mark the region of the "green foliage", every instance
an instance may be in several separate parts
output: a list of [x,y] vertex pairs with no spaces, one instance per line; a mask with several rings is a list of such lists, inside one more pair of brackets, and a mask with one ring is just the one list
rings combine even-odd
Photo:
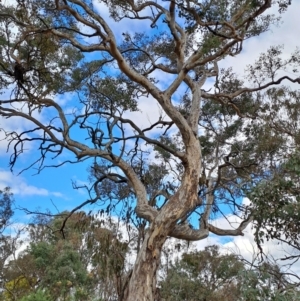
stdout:
[[82,301],[96,300],[100,294],[106,301],[109,296],[117,296],[120,292],[125,272],[125,258],[129,249],[128,244],[119,241],[113,231],[102,227],[102,221],[83,212],[75,213],[69,217],[63,230],[64,238],[58,230],[61,226],[69,212],[63,212],[57,217],[44,220],[36,219],[41,224],[32,224],[28,226],[30,241],[30,246],[15,259],[10,261],[2,272],[5,290],[0,295],[0,300],[11,301],[20,300],[24,301],[45,300],[63,300]]
[[[104,79],[96,78],[89,92],[90,100],[92,101],[92,105],[95,110],[100,113],[105,112],[112,110],[117,110],[121,113],[128,110],[131,111],[137,111],[137,105],[135,91],[136,87],[132,82],[123,77],[113,78],[108,76]],[[82,68],[80,68],[80,72],[82,75]]]
[[256,239],[259,244],[263,243],[264,239],[275,239],[284,240],[295,246],[300,247],[299,242],[300,213],[299,194],[300,161],[298,152],[291,156],[275,170],[275,173],[270,176],[270,179],[261,182],[249,192],[248,196],[253,201],[253,205],[252,205],[255,218]]
[[164,300],[201,300],[205,299],[218,301],[222,295],[222,300],[236,300],[239,295],[239,274],[244,268],[243,264],[238,259],[236,256],[229,254],[223,256],[217,246],[209,246],[211,247],[206,247],[204,251],[183,254],[182,259],[178,261],[168,269],[166,279],[161,284],[161,295]]
[[13,215],[13,211],[12,206],[14,202],[13,195],[8,187],[0,191],[0,277],[2,285],[4,289],[0,294],[0,300],[2,301],[1,296],[6,299],[11,299],[12,295],[4,288],[16,289],[19,293],[24,287],[24,290],[28,289],[28,284],[22,277],[18,278],[14,278],[7,279],[5,276],[5,270],[6,264],[9,259],[14,253],[16,248],[20,246],[19,241],[19,233],[16,233],[14,238],[8,235],[6,230],[12,223],[11,219]]
[[5,282],[4,288],[5,290],[3,294],[4,295],[4,299],[8,301],[13,301],[17,298],[15,297],[20,297],[25,295],[32,291],[35,283],[36,283],[36,279],[28,279],[24,276],[20,276],[6,283]]
[[161,296],[163,301],[172,300],[187,300],[200,301],[204,300],[213,301],[225,300],[246,301],[268,301],[285,301],[289,300],[296,301],[299,296],[299,291],[292,286],[281,271],[278,266],[265,262],[258,264],[252,263],[247,265],[239,258],[232,254],[222,254],[217,246],[206,247],[204,251],[200,251],[187,254],[183,254],[182,259],[167,267],[167,274],[165,279],[160,283],[161,287]]
[[13,196],[8,187],[3,190],[0,190],[0,234],[2,232],[9,222],[9,221],[13,214],[12,206],[13,202]]
[[[55,22],[53,16],[48,16],[44,18],[39,17],[38,7],[34,1],[30,1],[25,5],[20,4],[15,7],[8,7],[10,6],[1,7],[1,14],[10,13],[21,22],[30,26],[42,26],[44,29],[32,34],[24,27],[19,30],[17,34],[11,34],[11,32],[3,30],[1,34],[3,45],[3,49],[7,51],[14,46],[15,52],[13,59],[19,61],[26,71],[25,76],[25,85],[31,86],[31,93],[27,93],[27,97],[31,94],[32,98],[34,94],[41,97],[53,93],[61,93],[66,90],[68,83],[65,79],[72,74],[72,70],[77,64],[78,60],[82,59],[83,55],[78,51],[66,44],[62,45],[59,40],[52,35],[48,29],[52,22]],[[13,71],[12,69],[11,58],[5,57],[2,52],[0,56],[0,61],[3,72],[0,78],[1,83],[8,82],[2,75]],[[22,43],[17,41],[21,39]]]
[[[58,216],[48,221],[47,226],[48,231],[41,236],[42,240],[38,240],[31,243],[27,253],[32,256],[35,273],[40,276],[39,287],[48,291],[53,298],[71,298],[71,290],[74,294],[74,299],[80,301],[93,300],[96,288],[98,293],[104,296],[119,294],[117,285],[121,285],[125,267],[125,258],[128,251],[128,244],[119,241],[113,231],[102,227],[102,221],[83,212],[74,213],[71,217],[68,212],[63,212]],[[35,232],[39,232],[38,227],[30,227],[32,238],[36,238]],[[63,223],[66,223],[61,231],[56,231],[61,228]],[[69,216],[66,222],[64,221],[67,216]],[[48,230],[53,228],[53,232]]]
[[294,301],[298,300],[299,296],[299,291],[289,284],[283,273],[279,270],[278,266],[274,266],[267,263],[263,263],[254,269],[246,269],[242,271],[239,276],[240,278],[240,300],[245,300],[254,301],[258,300],[285,301]]
[[18,301],[53,301],[53,299],[49,293],[45,290],[42,290],[38,289],[37,291],[30,294],[26,296],[25,296]]

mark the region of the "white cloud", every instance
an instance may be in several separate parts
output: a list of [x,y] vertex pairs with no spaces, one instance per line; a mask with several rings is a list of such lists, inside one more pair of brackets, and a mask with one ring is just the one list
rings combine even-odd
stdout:
[[4,6],[17,5],[17,1],[13,0],[2,0],[2,3]]
[[41,188],[28,184],[25,179],[21,176],[16,176],[10,172],[2,169],[0,169],[0,190],[2,190],[6,187],[10,187],[13,193],[13,194],[23,196],[32,196],[36,195],[41,196],[50,196],[52,195],[58,197],[64,198],[63,194],[59,192],[52,192],[44,188]]
[[[257,260],[260,260],[260,251],[258,248],[254,238],[254,229],[252,224],[249,224],[247,228],[243,232],[245,236],[227,236],[224,241],[224,237],[210,234],[208,238],[194,243],[194,247],[198,250],[202,250],[207,246],[215,244],[221,246],[221,252],[228,253],[228,252],[236,254],[251,263],[258,262]],[[299,255],[300,252],[286,244],[273,240],[265,241],[261,246],[264,254],[273,262],[275,262],[281,267],[282,271],[288,272],[296,275],[300,275],[300,262],[293,260],[282,260],[284,257],[294,255]],[[240,222],[234,215],[227,215],[229,216],[219,218],[210,222],[214,224],[214,225],[223,229],[228,229],[232,228],[230,223],[238,225]],[[228,237],[230,240],[228,243]]]
[[29,185],[23,182],[19,182],[17,187],[15,184],[13,188],[13,190],[14,194],[27,195],[36,195],[47,196],[49,195],[49,191],[43,188],[39,188],[34,186]]
[[[113,19],[109,17],[110,13],[109,12],[109,7],[105,4],[99,1],[93,1],[93,4],[97,12],[107,23],[110,27],[114,33],[117,39],[122,37],[122,33],[126,33],[127,32],[131,34],[133,34],[136,32],[146,32],[147,30],[151,30],[151,22],[149,19],[143,20],[135,20],[126,18],[121,20],[118,22],[114,21]],[[147,9],[147,15],[151,15],[151,13],[150,9]],[[140,15],[145,15],[144,10]]]
[[[76,97],[75,93],[67,93],[63,94],[60,94],[54,97],[54,100],[59,106],[64,107],[74,99],[74,97]],[[70,111],[70,113],[74,113],[74,106],[69,108],[64,109],[64,113],[66,114],[67,113],[66,110]]]
[[[253,63],[257,59],[260,54],[266,52],[270,46],[284,45],[283,56],[284,59],[288,58],[293,51],[299,46],[299,42],[298,42],[295,24],[298,24],[299,15],[298,13],[300,9],[300,1],[294,2],[282,16],[282,22],[277,26],[272,26],[270,30],[257,37],[255,37],[245,41],[243,47],[242,53],[235,57],[227,57],[219,63],[221,67],[232,67],[234,71],[242,75],[243,75],[246,66]],[[274,7],[273,12],[276,14],[277,7]]]
[[58,192],[52,192],[53,195],[57,197],[64,198],[64,195],[62,193]]
[[[129,111],[124,114],[124,118],[130,119],[141,129],[147,128],[156,122],[162,117],[162,120],[169,121],[170,119],[164,112],[157,101],[151,96],[147,97],[140,97],[138,103],[139,111],[133,112],[129,112]],[[163,131],[160,127],[156,127],[151,130],[151,136],[162,132]],[[125,129],[132,133],[132,128],[128,125]],[[144,133],[147,135],[148,132]]]
[[[300,275],[300,262],[296,260],[282,260],[282,259],[292,255],[299,255],[300,252],[295,249],[284,243],[280,243],[274,239],[269,241],[265,241],[261,246],[264,254],[270,261],[276,263],[281,267],[282,271],[292,273],[290,274]],[[227,250],[239,255],[244,258],[249,262],[253,262],[261,259],[260,252],[254,239],[254,229],[251,229],[251,225],[249,225],[246,232],[244,236],[233,237],[233,241],[223,244],[223,247]]]

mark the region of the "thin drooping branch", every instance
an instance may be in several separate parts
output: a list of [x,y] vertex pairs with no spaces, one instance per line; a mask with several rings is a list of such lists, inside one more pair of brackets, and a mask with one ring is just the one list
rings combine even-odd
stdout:
[[[224,99],[224,98],[229,100],[227,101],[230,101],[239,96],[246,93],[249,93],[266,90],[269,87],[278,85],[282,83],[282,81],[287,80],[290,82],[300,84],[300,77],[294,78],[294,79],[288,76],[283,76],[278,79],[273,81],[269,81],[269,82],[263,85],[257,87],[251,88],[243,88],[239,89],[232,93],[216,93],[212,94],[204,91],[203,89],[202,92],[202,96],[205,98],[210,99],[214,99],[220,102]],[[230,105],[230,103],[226,102],[223,101],[222,104],[226,104]]]

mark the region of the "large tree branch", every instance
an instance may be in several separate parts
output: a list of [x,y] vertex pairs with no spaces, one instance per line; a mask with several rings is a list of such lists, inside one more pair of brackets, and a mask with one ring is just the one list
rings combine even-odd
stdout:
[[198,229],[192,229],[187,223],[180,225],[176,225],[169,235],[170,236],[179,239],[183,239],[189,241],[196,241],[204,239],[208,237],[209,235],[209,230],[204,228],[205,229],[196,230]]
[[[153,220],[157,214],[157,210],[149,205],[147,193],[145,187],[132,167],[127,163],[116,155],[112,155],[110,152],[92,148],[87,145],[72,139],[69,135],[70,124],[68,123],[62,108],[57,103],[50,99],[44,99],[39,102],[45,105],[54,107],[58,112],[61,121],[63,125],[62,135],[62,139],[59,139],[53,132],[50,127],[46,126],[34,117],[20,111],[0,106],[0,114],[5,117],[10,117],[15,116],[23,118],[30,121],[50,137],[50,141],[55,143],[51,145],[59,145],[63,148],[67,149],[74,153],[79,160],[86,157],[101,157],[112,162],[122,170],[125,174],[135,191],[137,199],[137,204],[136,211],[139,217],[144,218],[149,221]],[[45,141],[45,138],[36,138],[42,142]]]
[[230,235],[235,236],[241,235],[242,237],[244,234],[243,232],[248,225],[253,221],[253,216],[250,215],[249,217],[242,222],[241,223],[238,228],[234,229],[221,229],[210,224],[208,224],[208,227],[209,231],[217,235],[222,236],[226,236]]

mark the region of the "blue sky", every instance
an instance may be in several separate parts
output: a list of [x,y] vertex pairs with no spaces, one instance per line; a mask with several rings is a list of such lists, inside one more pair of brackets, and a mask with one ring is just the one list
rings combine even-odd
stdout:
[[[88,183],[88,168],[92,162],[92,159],[78,164],[67,164],[58,168],[50,168],[43,170],[40,174],[35,175],[36,171],[32,169],[27,170],[18,176],[19,171],[27,167],[29,161],[33,160],[37,151],[34,147],[27,152],[27,154],[21,157],[14,169],[14,173],[11,173],[8,166],[10,153],[6,153],[6,140],[0,140],[0,190],[7,186],[11,187],[15,196],[16,206],[25,207],[31,210],[48,208],[54,212],[57,210],[70,210],[87,199],[87,194],[83,191],[73,189],[72,182],[77,182],[79,185]],[[258,38],[254,38],[245,43],[243,53],[237,57],[231,57],[220,63],[225,67],[232,66],[234,70],[242,75],[246,65],[252,63],[257,58],[260,53],[268,49],[270,45],[285,44],[284,52],[287,56],[298,46],[300,46],[298,37],[299,21],[300,1],[295,2],[283,17],[284,22],[280,28],[273,27],[273,30],[266,33]],[[140,106],[141,112],[128,114],[128,118],[133,118],[140,125],[148,125],[148,121],[155,120],[159,111],[159,107],[154,105],[145,99],[141,99]],[[20,120],[4,119],[0,117],[0,127],[6,128],[12,130],[18,130],[26,128],[27,124]],[[67,109],[72,108],[72,98],[69,97],[65,99],[61,98],[57,100]],[[116,24],[112,27],[120,32],[119,28],[129,31],[132,29],[127,22],[120,24]],[[15,220],[21,222],[28,219],[21,210],[16,212]],[[215,221],[217,227],[225,224],[224,219],[220,218]],[[250,229],[249,236],[244,237],[244,242],[246,246],[250,240]],[[215,237],[209,237],[211,243],[215,241]],[[107,11],[101,10],[102,14],[107,14]],[[0,132],[0,139],[4,138]],[[236,240],[230,239],[230,243]],[[207,241],[199,243],[200,244],[207,243]]]

